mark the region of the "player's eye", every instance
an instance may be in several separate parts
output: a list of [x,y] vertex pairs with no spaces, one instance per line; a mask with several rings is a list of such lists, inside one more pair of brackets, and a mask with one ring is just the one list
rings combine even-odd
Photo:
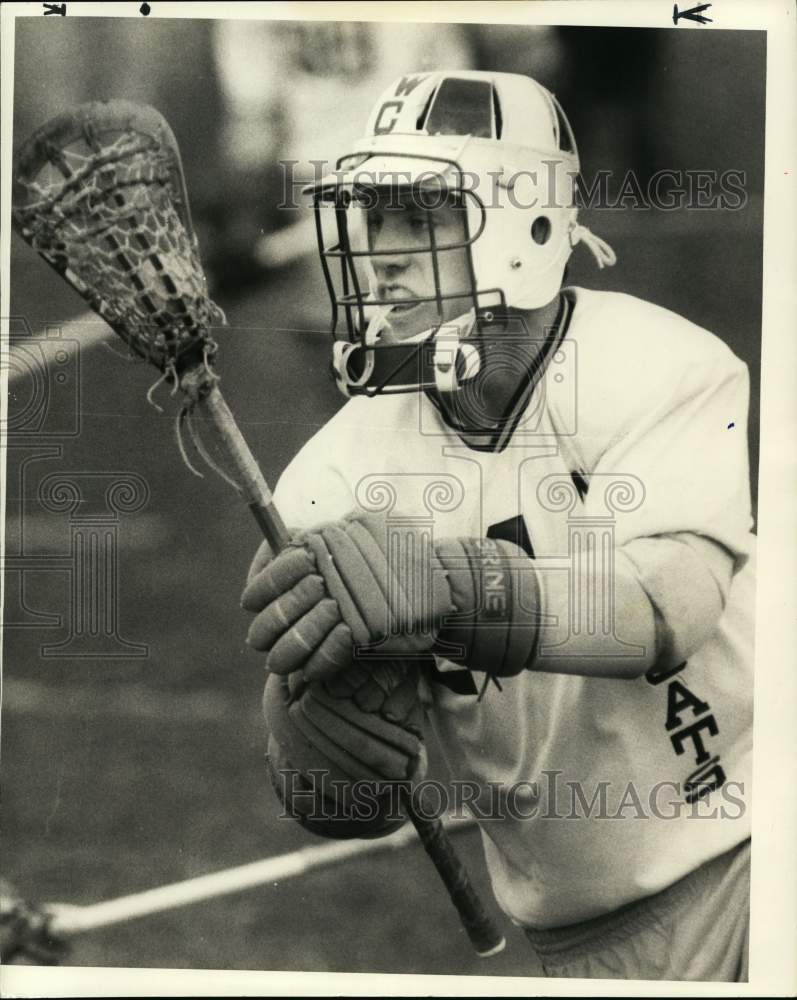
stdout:
[[417,233],[426,232],[428,229],[431,221],[427,212],[415,213],[410,217],[409,224],[412,231]]

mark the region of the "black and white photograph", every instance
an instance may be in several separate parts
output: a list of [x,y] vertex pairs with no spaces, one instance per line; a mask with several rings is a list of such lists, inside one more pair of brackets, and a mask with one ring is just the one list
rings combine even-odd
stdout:
[[2,14],[2,352],[0,356],[3,873],[0,879],[0,983],[6,996],[253,995],[653,995],[793,995],[795,968],[794,590],[795,42],[795,4],[541,3],[4,4]]

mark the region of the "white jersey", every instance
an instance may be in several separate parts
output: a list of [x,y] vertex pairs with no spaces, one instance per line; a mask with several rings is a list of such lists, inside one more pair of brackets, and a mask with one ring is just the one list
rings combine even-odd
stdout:
[[[610,573],[612,552],[638,539],[695,536],[719,543],[734,559],[734,574],[717,627],[687,661],[667,673],[623,680],[528,671],[480,690],[484,678],[440,659],[429,683],[432,722],[461,797],[473,799],[496,897],[511,919],[528,926],[550,927],[586,919],[658,891],[750,835],[754,558],[747,450],[748,369],[718,338],[668,311],[625,294],[569,289],[575,304],[567,331],[508,446],[499,453],[473,451],[445,426],[436,409],[422,393],[352,399],[306,444],[281,478],[274,497],[288,525],[299,528],[338,518],[358,507],[426,518],[435,536],[482,537],[521,524],[540,579],[543,611],[571,588],[574,615],[548,622],[545,643],[549,655],[576,655],[584,635],[602,629],[620,658],[628,648],[619,632],[614,636],[611,603],[572,588],[580,541],[588,533],[602,541],[595,549]],[[661,581],[653,545],[650,565],[638,565],[641,585],[687,622],[693,602],[675,573]]]

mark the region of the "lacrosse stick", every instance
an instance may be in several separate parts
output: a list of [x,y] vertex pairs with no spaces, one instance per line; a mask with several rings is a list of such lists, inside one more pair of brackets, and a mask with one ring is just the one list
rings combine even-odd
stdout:
[[[15,158],[13,216],[16,230],[89,304],[127,344],[130,351],[152,363],[162,373],[159,380],[183,395],[177,421],[179,446],[187,462],[179,429],[186,425],[202,458],[236,488],[249,506],[273,552],[281,551],[290,538],[270,491],[222,395],[213,363],[217,350],[210,328],[225,321],[221,310],[209,299],[192,224],[178,147],[172,131],[157,110],[122,101],[86,104],[45,124],[25,143]],[[505,941],[483,907],[439,820],[420,816],[407,793],[402,803],[440,874],[477,953],[484,957],[501,951]],[[211,458],[192,428],[191,415],[198,412],[213,430],[224,469]]]
[[[0,962],[13,962],[23,956],[39,964],[56,965],[68,956],[71,938],[113,925],[141,918],[302,876],[310,872],[407,848],[416,837],[411,827],[404,827],[385,838],[369,840],[345,840],[303,847],[297,850],[147,889],[127,895],[89,904],[46,902],[37,905],[23,899],[12,884],[0,878]],[[475,824],[475,819],[449,817],[443,821],[447,831],[454,834],[470,830]]]

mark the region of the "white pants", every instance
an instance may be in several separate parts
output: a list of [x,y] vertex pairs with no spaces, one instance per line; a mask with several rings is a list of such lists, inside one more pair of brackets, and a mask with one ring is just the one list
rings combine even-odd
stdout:
[[750,841],[746,841],[709,862],[662,891],[606,915],[577,924],[549,930],[525,929],[548,977],[727,982],[746,982],[748,978],[748,956]]

